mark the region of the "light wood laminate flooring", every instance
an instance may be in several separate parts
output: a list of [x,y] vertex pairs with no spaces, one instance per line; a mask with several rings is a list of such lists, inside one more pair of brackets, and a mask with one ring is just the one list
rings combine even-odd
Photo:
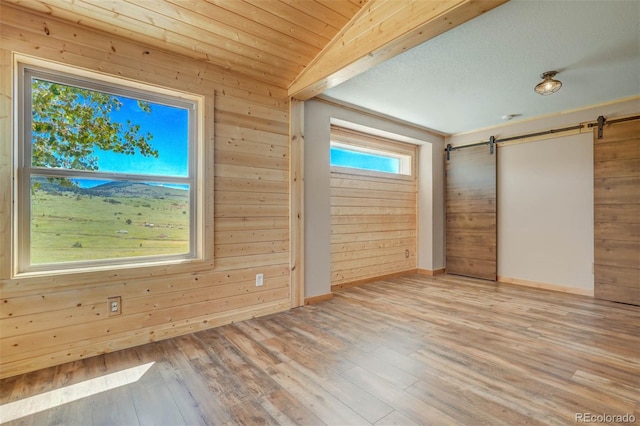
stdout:
[[71,425],[252,425],[273,424],[326,425],[501,424],[516,425],[575,424],[576,413],[631,415],[640,423],[640,308],[585,297],[445,275],[434,277],[411,275],[339,291],[331,301],[87,359],[1,380],[0,415],[7,417],[7,410],[38,406],[51,408],[14,420],[8,424],[41,425],[58,424]]

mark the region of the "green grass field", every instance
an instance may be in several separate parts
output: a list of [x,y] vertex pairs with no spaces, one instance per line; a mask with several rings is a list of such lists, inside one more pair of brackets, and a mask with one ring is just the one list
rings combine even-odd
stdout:
[[101,196],[37,190],[32,194],[31,231],[31,264],[35,265],[39,264],[130,257],[189,253],[189,201],[186,195],[181,197],[174,194],[166,197],[156,197],[128,195]]

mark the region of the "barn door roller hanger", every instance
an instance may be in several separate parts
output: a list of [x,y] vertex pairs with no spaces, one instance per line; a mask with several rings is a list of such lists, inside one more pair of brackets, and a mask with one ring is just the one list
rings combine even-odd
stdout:
[[447,147],[445,148],[446,156],[447,160],[450,160],[450,153],[455,150],[472,147],[485,145],[489,145],[489,152],[491,156],[494,152],[494,149],[496,141],[495,137],[491,136],[489,140],[473,144],[460,146],[458,147],[454,147],[450,144],[447,144]]

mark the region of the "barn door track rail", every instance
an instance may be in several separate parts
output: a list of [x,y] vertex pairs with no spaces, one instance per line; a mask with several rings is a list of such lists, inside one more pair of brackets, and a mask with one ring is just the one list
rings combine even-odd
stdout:
[[445,151],[447,160],[450,160],[450,156],[452,151],[484,145],[488,145],[490,155],[494,153],[494,149],[497,143],[511,142],[516,140],[525,139],[559,133],[587,128],[598,127],[598,139],[602,139],[603,135],[603,129],[605,124],[612,124],[640,119],[640,115],[636,115],[617,119],[608,120],[603,116],[599,116],[596,121],[588,123],[536,132],[498,139],[492,136],[488,140],[466,145],[463,145],[454,147],[448,143],[444,151]]

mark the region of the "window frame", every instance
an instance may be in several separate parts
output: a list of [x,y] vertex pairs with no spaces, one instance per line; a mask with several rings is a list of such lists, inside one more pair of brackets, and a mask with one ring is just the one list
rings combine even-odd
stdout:
[[[16,121],[14,156],[14,182],[13,241],[13,277],[63,273],[87,272],[150,266],[158,266],[189,262],[201,262],[204,258],[204,201],[203,176],[206,166],[204,158],[204,96],[179,91],[47,61],[16,58],[15,66],[15,101]],[[31,248],[31,180],[33,176],[120,181],[164,183],[189,185],[189,252],[184,254],[156,255],[50,263],[34,265],[30,264]],[[31,77],[124,97],[188,109],[188,172],[186,177],[159,175],[78,170],[31,166],[31,124],[32,110]]]
[[334,147],[396,159],[400,161],[399,173],[379,171],[343,166],[338,166],[332,165],[330,160],[330,172],[356,175],[378,177],[403,180],[412,180],[416,179],[416,170],[417,146],[412,144],[397,141],[337,126],[332,124],[330,133],[331,137],[330,142],[330,148]]

